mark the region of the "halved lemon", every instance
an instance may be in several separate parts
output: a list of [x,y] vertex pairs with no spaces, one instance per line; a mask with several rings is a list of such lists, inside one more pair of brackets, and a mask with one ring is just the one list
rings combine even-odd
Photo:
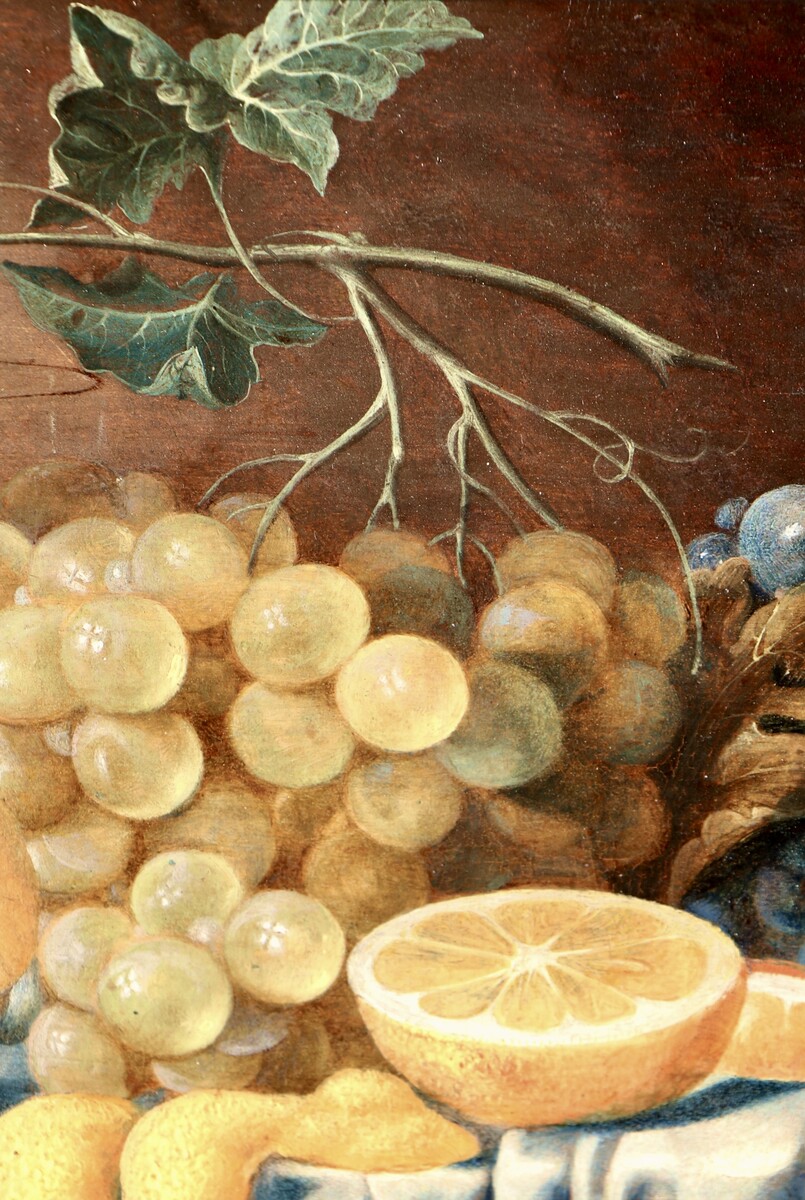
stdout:
[[805,967],[789,962],[765,961],[750,961],[746,995],[737,1025],[717,1070],[718,1074],[780,1081],[805,1082]]
[[420,1089],[476,1120],[495,1125],[532,1126],[620,1116],[662,1104],[683,1094],[710,1073],[721,1056],[736,1023],[745,991],[745,966],[736,945],[716,927],[696,917],[659,904],[608,893],[562,889],[520,889],[442,901],[404,914],[375,929],[353,949],[347,974],[367,1026],[383,1055]]

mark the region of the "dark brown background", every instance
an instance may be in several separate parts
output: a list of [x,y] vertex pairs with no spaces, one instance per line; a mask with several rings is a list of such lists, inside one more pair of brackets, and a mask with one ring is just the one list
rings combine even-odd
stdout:
[[[717,502],[803,478],[802,253],[805,4],[556,0],[453,0],[452,6],[486,35],[428,59],[426,70],[403,84],[370,125],[335,118],[342,154],[322,200],[301,172],[234,150],[227,169],[231,211],[244,241],[299,227],[363,232],[371,241],[438,248],[520,267],[571,285],[686,346],[726,357],[740,368],[739,376],[677,371],[667,390],[616,346],[527,301],[427,277],[386,275],[395,294],[471,362],[500,382],[552,407],[585,409],[615,421],[639,439],[678,453],[696,444],[691,425],[708,431],[712,450],[693,467],[647,462],[644,472],[666,498],[685,539],[708,527]],[[375,393],[373,364],[355,331],[338,329],[313,351],[260,351],[265,381],[241,408],[220,415],[171,399],[134,398],[109,379],[81,395],[62,394],[87,385],[62,346],[31,328],[7,285],[0,287],[0,432],[3,475],[55,451],[167,471],[194,497],[222,470],[257,453],[311,446],[327,439]],[[0,1],[0,160],[4,178],[45,184],[47,147],[55,132],[45,106],[49,86],[69,71],[64,0]],[[489,417],[527,475],[571,524],[606,536],[625,556],[671,562],[668,540],[654,513],[628,485],[610,488],[595,481],[586,452],[490,402]],[[456,482],[436,452],[450,420],[450,399],[438,378],[399,346],[398,363],[407,401],[410,456],[403,484],[405,519],[430,533],[452,522]],[[382,431],[295,496],[291,507],[305,530],[306,554],[329,554],[364,521],[379,488],[386,448]],[[146,22],[185,53],[201,37],[251,29],[264,13],[266,0],[116,0],[115,7]],[[161,200],[152,232],[222,242],[200,180]],[[329,283],[287,271],[275,280],[297,298],[335,312],[343,302]],[[114,263],[113,257],[14,248],[12,258],[60,264],[85,277]],[[27,196],[3,194],[3,229],[21,228],[31,205]],[[485,517],[480,524],[499,542],[503,532]],[[179,279],[184,268],[163,262],[160,269]]]

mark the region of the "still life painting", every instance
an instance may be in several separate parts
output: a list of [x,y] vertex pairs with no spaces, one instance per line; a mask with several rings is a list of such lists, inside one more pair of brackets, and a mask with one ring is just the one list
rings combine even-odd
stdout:
[[803,64],[805,9],[797,0],[612,0],[109,0],[111,5],[9,0],[1,10],[0,244],[0,1200],[805,1200],[805,409],[802,382]]

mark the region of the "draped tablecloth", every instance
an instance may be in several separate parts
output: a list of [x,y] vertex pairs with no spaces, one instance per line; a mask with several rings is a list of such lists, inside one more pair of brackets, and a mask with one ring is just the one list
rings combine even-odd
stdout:
[[283,1162],[266,1163],[253,1189],[253,1200],[492,1200],[648,1200],[805,1200],[805,1086],[737,1080],[718,1083],[665,1109],[617,1123],[528,1131],[508,1130],[480,1161],[412,1176],[370,1175],[324,1170]]
[[[411,1175],[369,1175],[310,1167],[277,1160],[265,1164],[255,1181],[251,1200],[628,1200],[805,1200],[805,1086],[737,1080],[722,1081],[662,1110],[615,1123],[537,1130],[481,1131],[486,1152],[473,1162]],[[24,1044],[0,1047],[0,1110],[20,1102],[37,1091],[27,1069]]]

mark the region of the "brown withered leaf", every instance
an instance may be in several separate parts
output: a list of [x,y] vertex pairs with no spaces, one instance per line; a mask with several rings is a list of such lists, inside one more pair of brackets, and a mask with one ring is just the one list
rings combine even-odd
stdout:
[[[693,795],[688,823],[680,822],[685,838],[672,863],[666,898],[670,903],[679,903],[703,871],[769,823],[805,816],[805,584],[752,612],[736,631],[732,645],[724,644],[728,654],[707,685],[707,702],[701,706],[698,724],[689,734],[689,751],[678,763],[676,793]],[[713,591],[710,597],[726,630],[738,613]]]

